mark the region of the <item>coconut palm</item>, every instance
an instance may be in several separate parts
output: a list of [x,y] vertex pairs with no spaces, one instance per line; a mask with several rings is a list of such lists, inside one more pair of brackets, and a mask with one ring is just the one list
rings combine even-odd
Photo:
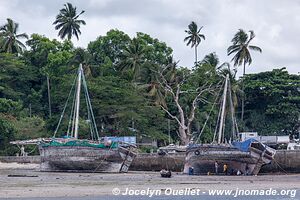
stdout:
[[211,53],[205,56],[201,62],[200,64],[207,64],[213,66],[215,68],[217,68],[217,66],[219,63],[219,59],[215,52],[214,52],[212,53]]
[[86,77],[91,76],[92,74],[92,70],[91,55],[88,51],[83,48],[79,47],[74,50],[74,56],[70,59],[69,64],[73,66],[74,68],[71,70],[77,70],[79,65],[82,64],[83,66],[84,73]]
[[142,66],[145,62],[145,49],[136,38],[133,38],[129,45],[127,47],[126,46],[122,55],[122,58],[119,63],[118,66],[121,71],[130,71],[133,75],[133,79],[136,79],[138,76],[140,72],[140,70]]
[[191,45],[191,49],[192,48],[194,47],[195,51],[195,66],[197,63],[197,48],[200,43],[203,40],[201,39],[205,40],[205,36],[202,34],[200,32],[203,27],[203,26],[198,29],[198,28],[197,24],[193,21],[188,25],[188,30],[185,30],[185,31],[188,35],[184,40],[184,42],[187,42],[187,46]]
[[[208,54],[204,57],[202,61],[199,62],[197,66],[199,66],[201,71],[206,70],[207,72],[216,73],[216,75],[218,75],[222,77],[224,76],[225,77],[228,72],[228,69],[230,69],[230,64],[226,62],[220,64],[219,59],[216,53],[214,52],[209,54]],[[230,75],[232,74],[230,73],[229,73]],[[231,75],[230,77],[232,77]]]
[[78,41],[79,37],[80,33],[81,35],[80,26],[80,25],[84,25],[86,24],[84,20],[79,20],[78,17],[86,11],[81,11],[78,15],[77,12],[76,7],[75,7],[70,3],[66,3],[68,4],[64,4],[64,8],[60,10],[60,13],[56,16],[56,20],[54,21],[53,25],[57,25],[55,27],[56,30],[59,30],[58,37],[59,35],[61,39],[64,39],[67,35],[68,40],[71,40],[71,38],[74,34],[75,35]]
[[20,25],[12,20],[13,19],[8,18],[7,20],[7,24],[4,25],[0,27],[0,51],[11,53],[22,53],[24,49],[26,49],[25,45],[18,39],[28,39],[28,35],[26,34],[27,33],[17,34],[19,26]]
[[238,66],[243,65],[243,75],[245,75],[245,68],[246,64],[250,65],[252,62],[252,58],[250,52],[250,50],[261,52],[262,52],[262,50],[259,46],[250,45],[250,43],[255,37],[254,31],[249,31],[250,33],[250,37],[244,30],[240,29],[239,30],[239,31],[235,34],[233,39],[232,40],[232,45],[227,49],[228,55],[234,54],[235,52],[234,58],[233,56],[232,61],[234,61],[234,66]]
[[239,100],[239,97],[243,95],[241,95],[241,91],[237,82],[235,78],[237,70],[235,66],[232,70],[229,63],[225,62],[221,64],[220,64],[218,56],[214,53],[209,53],[211,54],[206,55],[202,61],[200,63],[202,66],[206,66],[212,70],[212,71],[216,71],[218,76],[222,79],[224,79],[228,73],[230,81],[229,83],[230,85],[230,95],[228,108],[226,108],[226,114],[231,114],[232,133],[234,138],[236,137],[236,133],[238,132],[238,128],[236,123],[235,112],[237,108]]
[[[233,56],[232,61],[234,61],[234,66],[238,66],[243,65],[243,77],[246,73],[245,68],[246,64],[248,64],[248,66],[252,63],[252,59],[251,57],[250,50],[261,52],[262,52],[262,50],[259,46],[250,45],[250,43],[255,37],[254,31],[249,31],[250,33],[250,37],[244,30],[240,29],[239,29],[232,40],[232,45],[227,48],[228,55],[235,53],[234,58]],[[245,98],[243,94],[242,101],[242,108],[241,119],[243,122],[244,112],[244,102]],[[242,81],[242,91],[244,90],[244,86]]]

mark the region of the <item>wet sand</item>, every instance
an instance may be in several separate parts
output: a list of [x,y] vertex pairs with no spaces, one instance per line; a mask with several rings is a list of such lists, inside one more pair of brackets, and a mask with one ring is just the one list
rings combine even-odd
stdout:
[[280,175],[239,176],[190,176],[179,173],[173,173],[172,178],[161,178],[159,172],[130,172],[126,174],[82,173],[65,173],[43,172],[38,171],[38,165],[30,164],[0,163],[0,198],[7,198],[58,197],[98,197],[106,195],[112,195],[112,189],[117,188],[122,192],[127,188],[136,190],[139,189],[152,189],[165,190],[166,188],[179,189],[191,188],[203,191],[211,189],[271,189],[300,189],[300,174]]

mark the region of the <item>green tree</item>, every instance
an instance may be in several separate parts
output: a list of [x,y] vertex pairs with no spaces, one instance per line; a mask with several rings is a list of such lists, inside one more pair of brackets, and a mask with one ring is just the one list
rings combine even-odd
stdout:
[[26,101],[28,96],[26,95],[30,94],[31,89],[36,89],[37,77],[36,71],[30,66],[26,66],[23,59],[14,54],[6,53],[0,53],[0,98],[4,98],[11,99],[15,101]]
[[15,53],[22,53],[24,49],[26,49],[25,45],[19,40],[21,39],[28,39],[28,35],[26,33],[18,34],[18,32],[19,24],[13,21],[12,19],[8,18],[6,24],[0,27],[0,52]]
[[67,72],[61,70],[61,66],[66,64],[70,62],[70,58],[72,58],[74,49],[73,45],[71,41],[58,42],[57,40],[51,40],[45,36],[41,36],[37,34],[33,34],[29,40],[28,39],[27,44],[30,47],[30,51],[25,52],[24,56],[28,65],[33,65],[40,79],[40,88],[36,90],[42,97],[39,107],[43,107],[43,111],[48,109],[48,115],[50,118],[52,114],[51,101],[51,89],[50,85],[51,81],[51,77],[56,77]]
[[205,40],[205,36],[202,34],[200,32],[203,27],[203,26],[198,29],[198,28],[197,24],[193,21],[188,25],[188,30],[185,30],[185,31],[188,35],[189,36],[185,37],[184,42],[187,42],[187,46],[191,45],[191,49],[192,48],[194,47],[195,51],[195,65],[196,65],[198,61],[197,60],[197,48],[200,43],[202,39]]
[[11,122],[17,117],[20,116],[20,111],[22,110],[22,106],[21,102],[17,102],[10,99],[2,98],[0,98],[0,155],[13,155],[17,152],[17,148],[10,144],[9,142],[15,139],[16,130]]
[[58,37],[59,35],[61,39],[64,39],[67,35],[68,40],[71,40],[71,38],[74,34],[76,37],[78,41],[79,39],[79,35],[81,34],[80,27],[82,25],[86,25],[86,21],[78,19],[80,15],[84,13],[84,11],[81,11],[78,15],[77,12],[77,8],[75,7],[70,3],[66,3],[65,5],[64,3],[64,8],[60,10],[60,13],[56,16],[56,20],[53,23],[53,25],[56,25],[54,29],[59,30]]
[[130,79],[135,80],[137,80],[139,74],[142,67],[145,62],[145,57],[144,59],[145,53],[145,49],[141,44],[136,38],[134,38],[127,47],[126,46],[122,55],[122,59],[121,59],[119,64],[118,65],[120,70],[123,71],[128,71],[130,74],[132,78]]
[[0,155],[5,156],[9,155],[13,155],[17,152],[16,147],[12,146],[9,142],[14,140],[14,135],[16,131],[10,121],[6,119],[2,116],[0,116]]
[[151,101],[153,105],[158,106],[162,105],[163,107],[167,107],[166,100],[166,94],[160,83],[159,71],[160,71],[162,67],[165,67],[166,75],[165,74],[166,79],[170,82],[174,82],[176,77],[178,61],[173,60],[173,56],[169,56],[167,59],[167,64],[163,66],[160,65],[156,63],[148,62],[145,63],[143,69],[140,74],[142,82],[138,84],[138,89],[142,91],[147,98]]
[[71,58],[69,64],[74,65],[76,69],[80,64],[82,64],[85,75],[85,76],[89,76],[92,75],[92,66],[91,68],[92,60],[92,56],[86,49],[82,48],[78,47],[80,48],[76,48],[73,53],[73,58]]
[[96,40],[89,43],[88,46],[87,50],[90,55],[91,53],[92,59],[92,64],[95,65],[101,65],[105,62],[108,62],[108,58],[112,63],[114,65],[116,65],[120,61],[122,54],[125,48],[129,44],[131,39],[128,35],[121,31],[116,29],[111,29],[113,30],[108,31],[105,36],[99,36]]
[[[88,83],[93,107],[96,118],[97,124],[103,135],[142,135],[146,135],[158,139],[167,139],[162,133],[164,129],[163,125],[160,123],[164,118],[163,112],[159,108],[152,106],[148,100],[133,86],[131,82],[124,79],[118,76],[112,75],[106,75],[93,78],[89,78]],[[134,126],[132,125],[134,121]]]
[[285,68],[280,69],[275,69],[271,71],[263,72],[256,74],[246,75],[244,80],[245,92],[249,98],[247,98],[245,106],[245,124],[249,130],[256,131],[263,135],[280,135],[284,134],[289,135],[289,134],[298,135],[300,124],[299,120],[300,112],[300,76],[288,73]]
[[145,59],[153,64],[161,65],[165,65],[169,63],[169,60],[168,60],[172,55],[173,50],[169,47],[163,42],[155,38],[153,38],[149,35],[141,32],[138,32],[135,38],[136,38],[141,45],[142,46],[144,47],[144,55]]

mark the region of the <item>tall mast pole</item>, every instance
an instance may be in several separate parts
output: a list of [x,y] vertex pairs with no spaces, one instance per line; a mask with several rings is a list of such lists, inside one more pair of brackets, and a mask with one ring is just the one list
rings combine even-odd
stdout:
[[225,116],[226,100],[228,85],[229,74],[227,74],[226,77],[225,83],[223,96],[222,109],[220,124],[219,128],[218,139],[218,144],[221,144],[222,136],[223,128],[224,128],[223,124],[224,126]]
[[234,113],[234,108],[233,104],[231,87],[231,83],[229,80],[228,84],[229,94],[230,108],[231,112],[232,128],[232,138],[234,141],[237,137],[237,133],[236,124]]
[[79,114],[80,98],[80,93],[81,85],[82,69],[82,65],[81,63],[78,71],[78,83],[77,85],[78,89],[77,87],[76,101],[75,114],[76,112],[75,119],[75,129],[74,136],[77,140],[78,138],[78,130],[79,118]]

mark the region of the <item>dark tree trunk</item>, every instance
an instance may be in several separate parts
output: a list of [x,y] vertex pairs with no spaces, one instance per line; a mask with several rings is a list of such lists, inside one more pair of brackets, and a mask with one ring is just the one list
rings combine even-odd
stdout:
[[244,108],[245,98],[244,85],[245,71],[245,64],[247,63],[244,63],[243,70],[242,86],[242,92],[243,90],[242,97],[242,109],[241,116],[241,120],[243,123],[244,115]]
[[47,76],[47,83],[48,97],[48,101],[49,115],[50,119],[52,117],[51,108],[51,102],[50,87],[50,83],[49,76]]
[[197,64],[197,46],[195,44],[195,67]]

